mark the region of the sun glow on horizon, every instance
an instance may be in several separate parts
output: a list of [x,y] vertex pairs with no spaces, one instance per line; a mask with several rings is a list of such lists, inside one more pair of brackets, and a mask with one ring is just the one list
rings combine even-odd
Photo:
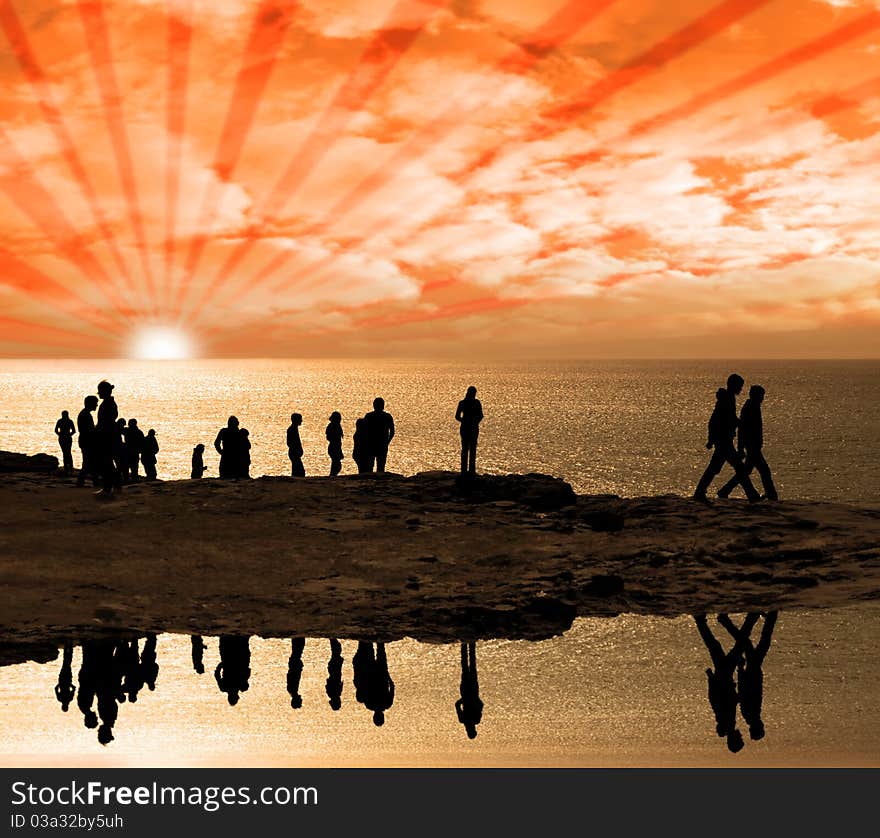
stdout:
[[173,326],[151,325],[140,328],[134,335],[130,345],[130,356],[139,360],[183,360],[192,358],[194,354],[194,344],[190,335]]

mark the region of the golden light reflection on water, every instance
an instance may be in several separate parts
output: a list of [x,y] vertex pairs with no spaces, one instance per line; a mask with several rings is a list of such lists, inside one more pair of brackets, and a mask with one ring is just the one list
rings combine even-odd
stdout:
[[344,641],[344,688],[340,712],[331,711],[324,691],[330,643],[311,639],[306,642],[301,690],[303,708],[293,711],[285,686],[289,641],[251,639],[251,685],[237,706],[230,707],[211,675],[217,659],[217,639],[207,638],[204,675],[193,672],[188,637],[163,635],[158,642],[159,674],[155,693],[143,689],[136,704],[121,704],[113,742],[104,748],[84,725],[75,704],[64,715],[53,694],[60,660],[46,665],[26,664],[3,669],[0,692],[4,764],[347,766],[352,765],[773,765],[880,764],[880,714],[876,711],[877,643],[880,638],[880,609],[865,607],[837,611],[782,615],[765,668],[764,717],[768,734],[762,742],[747,742],[744,752],[731,756],[714,732],[714,719],[706,699],[706,654],[690,618],[670,620],[625,616],[612,620],[580,620],[566,636],[541,643],[489,641],[477,645],[480,690],[485,706],[476,740],[468,740],[454,710],[460,678],[458,646],[428,646],[407,640],[388,645],[389,671],[397,686],[384,728],[374,727],[369,711],[355,702],[350,670],[355,643]]

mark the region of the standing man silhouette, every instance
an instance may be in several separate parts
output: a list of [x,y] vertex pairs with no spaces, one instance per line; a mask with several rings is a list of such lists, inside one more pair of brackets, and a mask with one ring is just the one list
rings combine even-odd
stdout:
[[156,430],[151,428],[143,440],[143,445],[141,451],[141,461],[144,467],[146,479],[149,481],[157,479],[157,455],[159,451],[159,446],[156,437]]
[[[751,385],[749,392],[749,397],[742,407],[737,434],[737,447],[739,456],[744,458],[743,467],[748,475],[756,468],[761,478],[766,498],[775,501],[779,499],[769,466],[762,453],[763,443],[763,423],[761,407],[766,390],[760,385]],[[735,475],[718,492],[719,497],[726,498],[739,483],[739,477]]]
[[477,737],[477,726],[482,719],[483,703],[479,695],[479,689],[475,649],[475,642],[460,643],[461,661],[460,697],[455,703],[456,714],[460,722],[465,728],[469,740]]
[[96,457],[95,448],[96,426],[91,414],[98,408],[98,398],[92,394],[84,398],[84,406],[77,416],[78,443],[81,450],[82,462],[76,486],[85,486],[86,475],[97,485]]
[[291,423],[286,432],[286,439],[288,451],[288,455],[291,463],[291,477],[306,477],[304,466],[302,461],[303,449],[298,428],[302,425],[302,416],[298,413],[293,413],[290,418]]
[[95,447],[98,458],[98,466],[102,481],[101,496],[110,497],[115,486],[119,491],[122,486],[121,476],[117,473],[114,462],[114,440],[120,436],[117,424],[118,416],[118,408],[112,394],[114,385],[103,379],[98,385],[97,392],[101,402],[98,409],[95,439],[96,443]]
[[241,475],[241,436],[239,428],[239,420],[234,416],[230,416],[226,427],[220,429],[214,442],[215,449],[220,456],[219,469],[219,478],[224,479],[238,479]]
[[365,416],[369,449],[369,471],[373,471],[373,462],[375,462],[375,472],[384,472],[387,458],[389,444],[395,435],[395,427],[393,417],[384,410],[385,404],[384,399],[378,397],[373,400],[373,411],[366,414]]
[[123,432],[125,443],[124,447],[127,473],[132,482],[136,482],[140,480],[139,471],[139,467],[141,460],[142,449],[144,448],[145,437],[143,432],[138,426],[136,419],[131,418]]
[[738,480],[742,485],[750,502],[757,502],[760,497],[752,484],[747,472],[734,447],[733,440],[738,422],[736,414],[736,397],[742,390],[745,380],[735,372],[728,377],[726,388],[718,389],[716,396],[716,404],[708,424],[708,434],[707,449],[714,449],[711,459],[695,490],[693,498],[702,502],[708,502],[706,492],[714,477],[718,475],[726,461],[734,468]]
[[72,447],[73,435],[76,430],[73,422],[69,417],[69,412],[64,410],[55,425],[54,431],[58,439],[59,445],[62,451],[63,459],[63,465],[64,475],[69,476],[73,470]]
[[484,419],[481,403],[476,397],[476,387],[471,386],[467,389],[465,398],[459,402],[455,415],[456,421],[460,423],[461,448],[461,474],[476,475],[476,454],[480,422]]

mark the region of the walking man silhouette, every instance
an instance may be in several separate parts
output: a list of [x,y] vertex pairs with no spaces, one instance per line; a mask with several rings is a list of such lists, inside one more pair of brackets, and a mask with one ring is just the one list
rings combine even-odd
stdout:
[[54,431],[58,439],[59,445],[62,451],[63,459],[63,470],[65,475],[69,476],[73,471],[72,446],[72,438],[76,430],[73,422],[69,417],[69,412],[64,410],[55,425]]
[[476,397],[476,387],[471,386],[467,389],[465,398],[459,402],[455,414],[456,421],[460,423],[461,449],[461,474],[475,475],[476,471],[476,454],[480,422],[484,419],[481,403]]
[[734,447],[733,440],[738,422],[736,414],[736,397],[742,390],[745,381],[738,374],[731,374],[728,378],[726,388],[719,389],[716,394],[716,404],[709,421],[707,449],[714,449],[711,459],[692,496],[699,501],[708,502],[706,492],[713,479],[719,474],[725,462],[729,463],[734,469],[738,480],[742,485],[750,502],[757,502],[760,497],[752,484],[747,472]]
[[[775,501],[779,499],[769,466],[762,453],[763,443],[763,423],[761,406],[764,400],[765,390],[761,385],[751,385],[749,392],[749,397],[742,406],[737,434],[737,448],[739,456],[744,458],[743,466],[746,474],[750,474],[755,467],[761,477],[765,498]],[[738,476],[734,475],[718,492],[718,497],[727,498],[740,481]]]

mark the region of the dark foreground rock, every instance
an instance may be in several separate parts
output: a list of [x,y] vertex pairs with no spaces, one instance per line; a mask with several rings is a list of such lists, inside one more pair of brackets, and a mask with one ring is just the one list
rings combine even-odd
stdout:
[[57,457],[42,453],[34,455],[29,455],[4,451],[0,451],[0,473],[36,473],[49,474],[59,470],[59,462]]
[[405,636],[430,641],[499,637],[538,639],[564,632],[576,616],[612,616],[624,612],[668,616],[699,612],[832,607],[876,599],[880,591],[880,510],[802,500],[754,506],[732,500],[706,506],[675,496],[646,498],[578,497],[564,481],[541,475],[494,476],[463,483],[454,473],[434,472],[412,476],[354,475],[337,478],[178,481],[128,486],[119,499],[105,503],[61,478],[21,473],[0,484],[3,525],[0,535],[0,642],[38,644],[117,631],[290,635],[391,640]]

